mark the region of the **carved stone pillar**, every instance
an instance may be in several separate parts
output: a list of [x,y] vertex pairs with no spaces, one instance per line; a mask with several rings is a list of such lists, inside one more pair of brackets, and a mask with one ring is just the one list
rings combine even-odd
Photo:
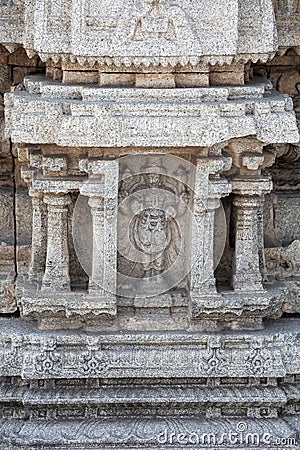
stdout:
[[199,235],[204,235],[205,217],[205,210],[202,198],[194,198],[194,206],[193,213],[194,221],[192,229],[191,250],[191,284],[190,288],[192,296],[196,296],[202,293],[203,277],[202,271],[203,269],[204,249],[199,240],[195,241]]
[[203,246],[204,250],[203,267],[202,272],[203,274],[202,293],[217,294],[216,286],[216,282],[214,274],[214,247],[215,239],[214,235],[215,221],[215,213],[217,209],[220,205],[220,200],[217,198],[208,198],[207,203],[204,219],[204,223]]
[[207,162],[199,161],[196,176],[193,214],[195,222],[193,226],[192,239],[191,283],[191,294],[193,301],[198,297],[217,295],[216,283],[214,273],[214,242],[215,220],[215,213],[220,204],[220,198],[229,194],[231,188],[227,180],[217,177],[212,181],[209,180],[209,174],[218,172],[231,164],[231,159],[221,158],[212,159]]
[[29,272],[29,280],[37,280],[41,279],[45,269],[46,253],[47,246],[46,227],[46,223],[47,209],[45,204],[43,201],[43,196],[42,192],[37,191],[31,188],[30,187],[29,194],[32,199],[32,243],[31,262]]
[[233,286],[234,290],[245,291],[255,291],[263,289],[259,262],[258,243],[258,218],[259,198],[254,196],[252,197],[248,197],[237,195],[234,199],[234,206],[236,209],[236,222],[235,249],[235,256],[233,282]]
[[195,259],[196,260],[192,267],[192,271],[191,288],[193,295],[201,295],[206,294],[213,295],[217,294],[216,285],[214,274],[214,228],[215,210],[219,207],[220,203],[218,199],[209,198],[206,203],[206,207],[201,211],[201,208],[196,214],[194,210],[194,216],[197,222],[198,229],[198,233],[201,233],[203,240],[199,247],[195,249],[198,254]]
[[89,292],[94,294],[98,293],[102,297],[107,296],[103,287],[105,276],[105,240],[104,197],[90,197],[88,203],[91,209],[93,230],[93,245],[92,268],[92,276],[89,281]]
[[264,244],[264,196],[260,198],[260,203],[258,211],[258,243],[259,263],[260,269],[262,276],[263,281],[267,281],[268,279],[266,265],[265,257]]
[[272,184],[270,180],[265,178],[259,178],[255,179],[237,179],[233,181],[234,202],[234,206],[236,210],[235,256],[234,264],[233,285],[234,290],[239,291],[263,291],[261,268],[259,251],[261,244],[261,233],[259,229],[259,214],[261,206],[262,196],[271,190]]
[[70,291],[69,262],[68,237],[68,206],[71,201],[69,195],[63,194],[46,194],[43,199],[47,205],[47,252],[45,273],[43,279],[42,290],[54,293],[56,291]]
[[88,182],[83,185],[80,190],[82,195],[89,197],[88,203],[91,209],[93,234],[92,272],[90,276],[89,285],[89,292],[92,296],[110,301],[111,306],[115,305],[116,294],[117,266],[117,229],[118,185],[118,161],[114,160],[83,160],[81,163],[83,168],[90,174]]

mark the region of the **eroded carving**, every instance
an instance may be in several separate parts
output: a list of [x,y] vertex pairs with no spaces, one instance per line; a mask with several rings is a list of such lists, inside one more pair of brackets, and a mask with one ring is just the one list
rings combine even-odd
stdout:
[[[179,259],[186,265],[182,256],[187,243],[188,230],[186,218],[183,217],[188,208],[191,197],[191,192],[185,183],[189,180],[188,168],[184,166],[184,160],[159,156],[147,156],[140,160],[140,168],[133,158],[125,158],[125,162],[121,166],[121,181],[119,191],[118,245],[119,255],[119,272],[126,277],[141,278],[155,277],[159,285],[159,275],[162,276],[162,285],[164,276],[173,278],[175,285],[185,277],[180,277],[175,271],[172,276],[172,266],[178,267]],[[171,167],[164,165],[170,161]],[[174,287],[171,282],[169,289]]]

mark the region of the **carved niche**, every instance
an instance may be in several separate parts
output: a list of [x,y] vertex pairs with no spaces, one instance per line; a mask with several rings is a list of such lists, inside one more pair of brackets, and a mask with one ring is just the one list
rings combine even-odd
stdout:
[[191,191],[188,185],[189,172],[183,159],[166,155],[150,155],[145,157],[131,156],[120,159],[120,175],[118,221],[118,261],[119,293],[125,296],[130,295],[142,296],[148,292],[157,295],[178,287],[182,285],[188,272],[187,250],[189,231],[189,209],[191,198]]

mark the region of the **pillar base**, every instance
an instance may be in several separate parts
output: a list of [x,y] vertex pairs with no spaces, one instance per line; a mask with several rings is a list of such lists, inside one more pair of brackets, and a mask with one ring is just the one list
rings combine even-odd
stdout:
[[70,292],[70,279],[68,278],[66,279],[61,279],[63,280],[55,279],[55,283],[53,283],[53,280],[49,280],[43,279],[43,283],[41,289],[42,292],[48,293],[53,295],[56,292]]
[[246,292],[224,291],[217,295],[203,296],[191,296],[190,310],[191,324],[191,329],[199,331],[219,331],[225,329],[231,329],[236,330],[240,329],[249,330],[255,330],[264,328],[263,320],[266,319],[276,318],[282,315],[284,302],[287,297],[285,286],[275,286],[273,285],[264,290],[253,292]]
[[263,291],[247,293],[221,290],[218,294],[192,294],[191,296],[185,291],[148,298],[130,298],[107,295],[106,297],[84,291],[79,291],[48,293],[41,290],[41,284],[36,282],[29,283],[27,276],[19,276],[17,283],[17,294],[21,317],[25,319],[37,319],[41,329],[76,329],[80,328],[93,331],[118,330],[134,330],[144,331],[180,330],[217,331],[225,329],[240,330],[255,330],[264,328],[264,319],[274,319],[280,317],[285,311],[298,312],[299,306],[297,290],[289,288],[289,283],[268,283]]
[[105,330],[106,328],[113,329],[117,312],[116,303],[116,298],[109,297],[105,298],[83,292],[61,292],[53,293],[53,291],[49,292],[36,283],[28,283],[27,279],[27,283],[22,286],[18,283],[20,296],[19,305],[22,318],[29,319],[33,318],[38,320],[38,324],[41,329],[72,329],[83,328],[85,329],[98,327],[98,329]]

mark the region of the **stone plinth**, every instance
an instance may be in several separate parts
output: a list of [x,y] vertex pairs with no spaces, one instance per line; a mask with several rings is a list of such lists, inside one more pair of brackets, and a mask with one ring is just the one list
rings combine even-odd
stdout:
[[[289,440],[289,448],[297,449],[296,437],[300,427],[290,414],[281,418],[281,411],[292,413],[297,407],[297,391],[296,378],[300,372],[298,331],[299,322],[296,318],[287,325],[284,320],[270,326],[265,331],[253,333],[245,332],[215,334],[167,333],[129,333],[122,335],[115,333],[100,335],[59,331],[55,333],[37,330],[32,324],[25,324],[16,319],[13,327],[10,320],[1,319],[1,354],[6,363],[1,369],[0,395],[4,414],[0,422],[0,440],[4,448],[7,444],[20,449],[28,447],[59,448],[73,444],[81,450],[91,449],[94,445],[103,448],[113,446],[119,449],[134,448],[165,448],[166,441],[171,448],[186,448],[186,441],[198,442],[197,448],[207,448],[207,438],[212,443],[238,431],[243,440],[252,433],[261,440],[258,449],[268,449],[270,439]],[[248,445],[240,443],[233,448],[246,449]],[[233,410],[239,411],[239,417],[232,416]]]

